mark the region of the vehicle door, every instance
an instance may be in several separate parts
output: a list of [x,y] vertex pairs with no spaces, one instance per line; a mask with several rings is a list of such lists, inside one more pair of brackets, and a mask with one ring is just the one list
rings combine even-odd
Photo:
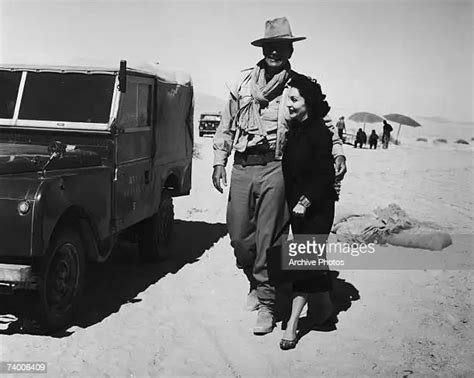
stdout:
[[154,120],[154,81],[153,77],[135,76],[128,74],[126,92],[121,93],[115,133],[115,170],[114,185],[115,225],[118,230],[126,228],[151,215],[149,206],[151,202],[152,188],[152,127]]

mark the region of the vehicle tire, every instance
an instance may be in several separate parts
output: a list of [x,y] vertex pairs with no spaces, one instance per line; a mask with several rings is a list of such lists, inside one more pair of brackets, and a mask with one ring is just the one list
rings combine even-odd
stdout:
[[38,290],[38,302],[37,306],[39,322],[43,331],[49,333],[62,329],[71,321],[74,313],[77,309],[82,292],[84,283],[85,261],[85,251],[79,235],[72,227],[65,227],[56,230],[49,245],[47,253],[41,262],[39,271],[40,275]]
[[203,133],[201,132],[199,132],[199,137],[203,137]]
[[143,221],[142,224],[139,235],[139,248],[142,258],[148,261],[156,261],[165,259],[167,256],[167,250],[165,246],[169,242],[171,235],[173,226],[174,214],[173,202],[170,192],[165,189],[162,193],[158,212],[151,217]]

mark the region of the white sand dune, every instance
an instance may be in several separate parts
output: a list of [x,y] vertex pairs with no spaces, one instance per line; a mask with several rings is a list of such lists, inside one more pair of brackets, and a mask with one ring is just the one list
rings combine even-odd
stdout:
[[[175,199],[176,224],[170,259],[161,265],[140,265],[134,245],[121,245],[115,256],[90,283],[84,313],[68,333],[57,338],[16,333],[0,335],[0,361],[47,361],[49,376],[87,377],[104,376],[222,376],[468,376],[474,369],[470,353],[472,349],[472,271],[369,271],[340,271],[332,297],[338,311],[335,329],[311,332],[304,336],[294,351],[282,352],[277,345],[281,336],[280,323],[273,333],[263,337],[256,337],[251,332],[256,315],[242,310],[247,288],[245,278],[236,268],[225,225],[227,194],[221,195],[211,187],[212,151],[210,138],[197,138],[201,158],[196,160],[193,169],[193,188],[191,196]],[[471,253],[472,245],[463,244],[460,235],[473,233],[473,155],[470,146],[434,146],[430,144],[408,144],[386,150],[361,150],[346,146],[349,172],[343,183],[342,198],[337,207],[337,213],[362,213],[396,202],[414,218],[437,222],[452,234],[455,243],[439,254]],[[388,247],[396,254],[401,248]]]

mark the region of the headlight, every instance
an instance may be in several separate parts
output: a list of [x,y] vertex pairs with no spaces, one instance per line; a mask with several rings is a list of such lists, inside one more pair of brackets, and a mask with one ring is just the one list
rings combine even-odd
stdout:
[[17,207],[19,215],[23,216],[27,214],[29,211],[31,207],[31,205],[29,201],[24,200],[20,202],[19,203]]

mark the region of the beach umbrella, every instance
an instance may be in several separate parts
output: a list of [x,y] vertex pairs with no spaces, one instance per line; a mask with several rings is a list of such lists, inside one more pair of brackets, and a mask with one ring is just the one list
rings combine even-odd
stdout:
[[394,122],[399,123],[399,126],[395,143],[398,143],[398,139],[401,127],[401,125],[404,125],[414,127],[421,127],[421,125],[410,117],[399,114],[393,113],[392,114],[388,114],[384,116],[385,119]]
[[357,112],[353,114],[347,118],[358,123],[363,123],[364,125],[364,132],[365,130],[365,124],[368,123],[373,123],[382,122],[383,120],[384,119],[376,114],[368,112]]

